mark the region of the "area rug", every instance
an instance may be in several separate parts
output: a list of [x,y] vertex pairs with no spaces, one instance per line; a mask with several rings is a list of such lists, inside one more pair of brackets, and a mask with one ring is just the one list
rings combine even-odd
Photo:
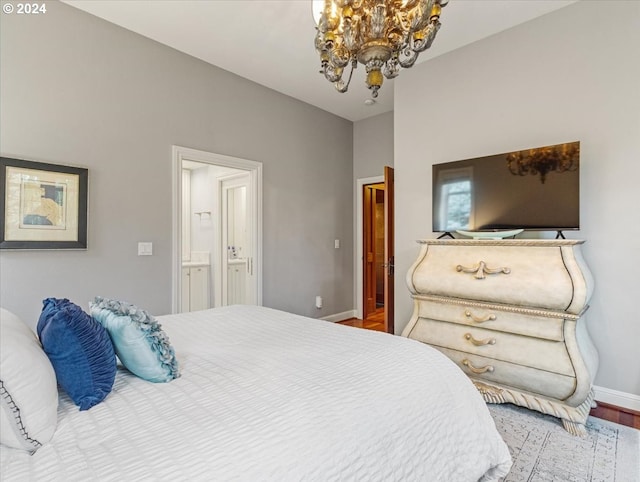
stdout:
[[599,481],[616,482],[640,482],[640,431],[621,425],[590,417],[587,422],[587,436],[583,437],[572,436],[564,430],[560,421],[556,418],[509,404],[488,404],[489,409],[495,421],[498,430],[509,447],[513,460],[513,467],[503,482],[565,482],[595,482]]

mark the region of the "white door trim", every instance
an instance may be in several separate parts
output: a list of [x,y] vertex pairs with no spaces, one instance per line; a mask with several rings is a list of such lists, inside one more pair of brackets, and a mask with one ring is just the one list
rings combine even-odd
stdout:
[[355,288],[356,310],[356,317],[362,320],[363,312],[363,219],[363,186],[370,184],[375,184],[384,182],[384,176],[377,176],[373,177],[356,179],[355,196],[356,197],[355,208],[356,212],[354,218],[356,219],[355,230],[356,231],[354,252],[356,253],[355,262],[355,273],[356,279]]
[[182,191],[182,162],[187,160],[237,169],[248,171],[255,189],[252,201],[252,206],[255,216],[252,242],[255,247],[254,261],[256,304],[262,306],[262,167],[261,162],[227,156],[174,145],[172,149],[172,298],[172,313],[179,313],[181,306],[180,296],[182,285],[181,273],[182,267],[182,242],[180,233],[182,221],[181,205]]

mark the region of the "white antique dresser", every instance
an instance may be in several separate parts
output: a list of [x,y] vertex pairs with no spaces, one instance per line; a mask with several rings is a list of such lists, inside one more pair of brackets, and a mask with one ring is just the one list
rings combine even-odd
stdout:
[[414,313],[402,335],[434,346],[454,361],[473,381],[488,403],[511,403],[559,417],[567,431],[578,436],[585,433],[584,425],[593,401],[592,383],[598,366],[598,355],[586,329],[584,317],[593,288],[591,274],[582,257],[580,247],[583,241],[569,240],[423,240],[421,252],[407,274],[407,284],[414,300]]

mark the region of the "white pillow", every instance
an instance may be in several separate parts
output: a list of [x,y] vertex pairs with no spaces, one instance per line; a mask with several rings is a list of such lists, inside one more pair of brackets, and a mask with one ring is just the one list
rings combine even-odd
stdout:
[[55,373],[34,332],[14,314],[0,307],[0,442],[4,445],[28,451],[32,453],[51,439],[56,428],[57,422],[58,394]]

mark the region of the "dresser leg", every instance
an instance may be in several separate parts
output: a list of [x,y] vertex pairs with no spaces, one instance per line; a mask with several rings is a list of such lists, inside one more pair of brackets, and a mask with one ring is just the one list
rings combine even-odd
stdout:
[[556,417],[560,419],[566,431],[575,436],[585,436],[587,433],[585,425],[589,414],[590,408],[594,402],[594,393],[591,389],[589,394],[582,404],[577,407],[572,407],[565,404],[560,401],[555,401],[550,399],[539,397],[513,389],[501,388],[474,379],[474,384],[487,403],[510,403]]
[[566,431],[573,435],[578,436],[586,436],[587,432],[584,423],[573,422],[562,418],[562,424]]

